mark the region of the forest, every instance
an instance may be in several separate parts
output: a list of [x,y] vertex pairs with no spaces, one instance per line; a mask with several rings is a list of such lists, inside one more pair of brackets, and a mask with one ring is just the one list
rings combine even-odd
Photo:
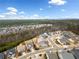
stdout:
[[34,25],[41,24],[52,24],[52,26],[37,28],[36,28],[32,30],[33,29],[23,31],[16,33],[12,33],[8,35],[0,35],[0,52],[2,52],[17,46],[18,45],[22,42],[28,40],[32,39],[32,38],[37,36],[45,32],[51,32],[59,30],[64,31],[64,30],[67,31],[71,31],[78,35],[79,35],[79,20],[71,20],[73,19],[67,20],[48,20],[46,19],[42,20],[38,19],[40,20],[0,20],[0,28],[7,27],[16,26],[25,25],[29,25],[36,24]]

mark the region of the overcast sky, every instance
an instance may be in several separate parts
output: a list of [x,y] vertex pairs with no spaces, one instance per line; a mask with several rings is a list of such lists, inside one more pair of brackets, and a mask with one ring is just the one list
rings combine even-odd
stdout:
[[79,18],[79,0],[0,0],[0,19],[38,19],[36,18],[41,19],[46,19],[44,18],[50,19],[54,19],[69,18]]

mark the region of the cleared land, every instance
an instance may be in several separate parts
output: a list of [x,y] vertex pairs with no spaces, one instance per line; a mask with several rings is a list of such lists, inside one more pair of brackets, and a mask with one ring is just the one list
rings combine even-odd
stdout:
[[8,35],[0,35],[0,52],[1,52],[14,47],[21,43],[22,42],[26,40],[28,40],[32,38],[45,32],[49,32],[59,30],[64,30],[71,31],[77,34],[79,34],[79,20],[0,20],[0,28],[5,27],[19,26],[22,25],[30,25],[34,24],[32,25],[36,24],[34,25],[43,24],[52,24],[52,26],[37,28],[36,28],[32,30],[33,29],[24,31],[17,33],[12,33]]

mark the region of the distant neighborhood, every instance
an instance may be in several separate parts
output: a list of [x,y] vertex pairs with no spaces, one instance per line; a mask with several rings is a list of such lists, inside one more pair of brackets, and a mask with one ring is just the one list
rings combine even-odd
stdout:
[[0,35],[6,35],[12,33],[16,33],[20,31],[25,31],[26,30],[38,28],[46,26],[52,26],[52,24],[39,24],[35,25],[28,25],[18,26],[8,27],[0,28]]

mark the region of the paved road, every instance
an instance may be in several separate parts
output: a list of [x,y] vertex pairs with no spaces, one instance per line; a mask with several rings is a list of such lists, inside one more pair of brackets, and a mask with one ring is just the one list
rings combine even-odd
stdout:
[[79,49],[74,49],[71,51],[75,58],[75,59],[79,59]]
[[75,59],[73,55],[71,54],[73,53],[69,53],[66,51],[62,51],[64,52],[58,52],[58,54],[60,58],[61,59]]
[[53,59],[51,58],[55,59],[58,59],[57,53],[55,52],[51,52],[47,51],[46,54],[48,59]]

